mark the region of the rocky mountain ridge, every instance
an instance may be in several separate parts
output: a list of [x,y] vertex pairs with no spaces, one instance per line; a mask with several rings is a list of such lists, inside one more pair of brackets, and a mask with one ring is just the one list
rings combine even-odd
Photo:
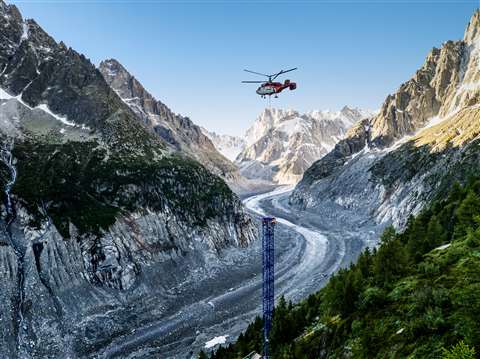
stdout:
[[387,97],[378,115],[359,122],[349,130],[344,139],[337,144],[333,150],[307,170],[291,197],[291,203],[303,209],[315,210],[321,201],[329,200],[338,205],[356,210],[366,211],[382,222],[392,222],[398,227],[404,227],[409,215],[418,213],[424,205],[449,186],[456,180],[465,181],[469,173],[478,170],[479,156],[478,145],[480,126],[480,11],[477,10],[468,24],[463,40],[445,42],[440,49],[434,48],[428,55],[423,66],[416,72],[413,78],[401,85],[396,93]]
[[346,106],[340,111],[313,111],[302,115],[297,111],[292,110],[266,109],[262,112],[255,122],[247,131],[245,137],[247,146],[238,156],[236,161],[240,168],[241,174],[248,178],[259,178],[276,182],[282,184],[290,184],[295,183],[300,179],[304,172],[315,160],[319,159],[324,155],[343,137],[350,126],[360,119],[369,116],[371,112],[350,108]]
[[0,42],[0,184],[2,191],[1,219],[3,231],[0,235],[0,271],[5,274],[0,293],[1,302],[0,358],[69,358],[91,357],[116,337],[124,334],[128,325],[139,325],[162,315],[161,302],[176,282],[184,280],[191,267],[178,274],[171,272],[172,267],[181,266],[187,256],[197,270],[214,262],[222,248],[247,246],[256,237],[255,228],[237,196],[232,193],[223,180],[189,157],[176,152],[116,94],[91,62],[82,55],[53,39],[34,20],[24,20],[17,8],[0,0],[0,15],[2,35]]
[[238,172],[235,166],[220,153],[216,149],[209,137],[205,135],[200,127],[196,125],[188,118],[174,113],[164,104],[153,97],[136,78],[132,75],[114,58],[100,62],[99,69],[106,81],[120,97],[144,122],[151,129],[176,150],[184,153],[196,159],[214,173],[227,180],[233,180],[238,179]]

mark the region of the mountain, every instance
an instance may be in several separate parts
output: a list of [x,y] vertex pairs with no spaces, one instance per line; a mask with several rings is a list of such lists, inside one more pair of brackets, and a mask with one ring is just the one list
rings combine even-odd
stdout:
[[194,124],[189,118],[175,114],[164,104],[153,97],[134,76],[132,76],[116,59],[108,59],[100,63],[99,69],[106,81],[121,98],[145,124],[176,150],[180,151],[196,159],[212,172],[227,180],[235,180],[238,176],[238,172],[235,166],[217,151],[213,143],[203,132],[200,127]]
[[370,213],[380,222],[393,222],[396,227],[404,227],[409,215],[418,213],[424,205],[447,190],[456,181],[464,182],[467,177],[479,171],[480,107],[480,14],[478,10],[473,16],[465,32],[463,40],[445,42],[440,49],[434,48],[428,55],[424,64],[410,80],[401,85],[396,93],[387,97],[378,115],[362,120],[350,129],[344,139],[337,144],[333,150],[307,170],[291,197],[290,201],[299,208],[312,210],[319,209],[326,201],[352,210]]
[[[334,274],[323,289],[299,303],[288,303],[282,298],[277,302],[269,342],[272,358],[477,358],[480,350],[480,301],[478,297],[480,256],[480,10],[476,10],[469,23],[462,40],[447,42],[429,53],[424,65],[394,94],[387,97],[379,114],[356,123],[334,149],[308,169],[290,197],[290,202],[304,212],[304,218],[313,213],[323,221],[340,213],[349,221],[355,220],[355,215],[372,216],[380,223],[395,225],[387,227],[374,250],[368,249],[353,263]],[[252,351],[260,352],[262,345],[262,322],[259,317],[238,339],[237,343],[217,350],[210,358],[218,359],[243,357]]]
[[316,160],[324,155],[343,137],[350,126],[360,119],[370,115],[369,112],[356,109],[352,109],[345,106],[342,110],[337,112],[327,111],[315,111],[303,114],[293,110],[265,109],[252,126],[247,131],[245,136],[247,144],[245,148],[238,156],[236,161],[240,168],[241,174],[248,178],[259,178],[276,182],[281,184],[296,183],[301,177],[306,169]]
[[206,129],[202,128],[203,133],[211,140],[217,150],[228,159],[233,162],[237,157],[240,152],[242,152],[246,145],[246,141],[241,137],[226,135],[221,135],[214,132],[209,131]]
[[[0,184],[2,191],[0,250],[0,271],[3,275],[0,293],[0,333],[0,356],[4,358],[91,357],[113,339],[126,333],[130,325],[140,325],[163,315],[160,303],[173,284],[187,280],[192,272],[213,262],[223,248],[247,246],[256,237],[255,228],[237,196],[233,194],[224,181],[189,156],[172,149],[155,128],[121,99],[87,58],[49,36],[34,20],[24,20],[16,7],[0,1],[1,31],[0,46]],[[157,104],[153,111],[167,111]],[[190,121],[177,120],[188,128]],[[198,132],[198,141],[205,137]]]

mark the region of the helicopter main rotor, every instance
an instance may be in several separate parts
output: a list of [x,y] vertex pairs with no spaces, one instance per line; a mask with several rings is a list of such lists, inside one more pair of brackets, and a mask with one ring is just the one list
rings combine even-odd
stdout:
[[[274,80],[279,76],[288,72],[290,72],[298,69],[296,68],[291,68],[293,69],[286,70],[282,70],[279,72],[275,74],[269,75],[253,71],[245,69],[244,71],[247,72],[258,75],[267,77],[268,78],[268,82],[272,82]],[[262,81],[242,81],[242,83],[262,83]]]

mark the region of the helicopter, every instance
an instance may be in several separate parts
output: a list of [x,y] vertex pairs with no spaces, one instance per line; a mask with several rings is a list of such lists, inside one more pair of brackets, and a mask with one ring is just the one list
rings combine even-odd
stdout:
[[297,68],[293,68],[288,70],[282,70],[276,74],[270,75],[265,74],[249,70],[243,70],[246,72],[252,73],[258,75],[267,77],[269,81],[242,81],[242,83],[261,83],[260,87],[255,92],[263,98],[267,96],[275,95],[275,98],[278,98],[278,94],[288,87],[291,90],[295,90],[297,87],[296,83],[289,80],[285,80],[283,84],[280,82],[273,82],[277,77],[288,72],[292,71],[297,70]]

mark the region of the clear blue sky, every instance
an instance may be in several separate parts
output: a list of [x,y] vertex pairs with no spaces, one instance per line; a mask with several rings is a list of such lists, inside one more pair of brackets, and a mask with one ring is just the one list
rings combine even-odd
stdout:
[[251,0],[225,1],[216,0],[206,1],[122,1],[30,1],[8,1],[18,6],[25,17],[36,19],[51,35],[84,54],[96,64],[106,58],[116,58],[140,80],[148,90],[176,112],[189,116],[196,123],[221,133],[241,135],[267,103],[255,94],[255,85],[240,84],[240,80],[257,79],[241,70],[245,68],[267,73],[290,67],[300,67],[290,78],[299,83],[296,91],[283,93],[279,99],[272,99],[272,106],[307,111],[317,109],[339,109],[345,104],[373,109],[378,108],[386,96],[408,79],[422,63],[429,50],[447,40],[460,39],[473,12],[480,4],[479,0],[437,1],[420,0],[374,1],[255,1]]

